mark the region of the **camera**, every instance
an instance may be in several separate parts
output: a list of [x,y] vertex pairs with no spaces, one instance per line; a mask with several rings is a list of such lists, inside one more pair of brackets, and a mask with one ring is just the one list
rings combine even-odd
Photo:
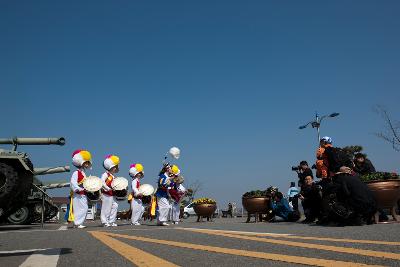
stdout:
[[300,166],[292,166],[292,171],[298,171],[300,168]]
[[317,168],[316,164],[313,164],[311,168],[313,169],[317,169]]

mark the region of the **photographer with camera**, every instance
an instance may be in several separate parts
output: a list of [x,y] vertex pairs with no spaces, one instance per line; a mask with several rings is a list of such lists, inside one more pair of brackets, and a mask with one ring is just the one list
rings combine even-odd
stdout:
[[300,216],[299,212],[297,211],[292,210],[286,198],[284,198],[282,193],[280,192],[276,192],[270,202],[270,209],[272,210],[272,214],[274,217],[268,222],[280,222],[284,221],[289,222],[294,222],[298,220],[299,220]]
[[319,217],[321,206],[322,195],[320,186],[316,185],[313,180],[313,176],[307,176],[304,183],[298,196],[302,203],[303,208],[306,219],[301,222],[304,223],[312,223]]
[[299,179],[298,184],[299,188],[300,187],[304,184],[305,177],[309,176],[313,177],[313,173],[309,166],[308,165],[307,161],[301,161],[299,165],[300,166],[294,166],[292,167],[292,171],[296,171],[297,174]]

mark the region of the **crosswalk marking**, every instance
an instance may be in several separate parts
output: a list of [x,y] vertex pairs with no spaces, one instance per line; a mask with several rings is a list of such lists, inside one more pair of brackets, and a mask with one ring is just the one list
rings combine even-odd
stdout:
[[[183,248],[205,251],[213,252],[231,255],[249,257],[277,261],[307,265],[322,266],[340,266],[338,265],[347,266],[379,266],[377,265],[369,265],[358,263],[349,262],[316,258],[278,254],[246,250],[234,249],[219,247],[202,245],[189,243],[165,240],[156,239],[136,236],[124,235],[113,233],[107,232],[103,232],[103,235],[127,239],[172,246]],[[92,234],[96,235],[96,232],[91,232]]]
[[174,267],[179,266],[170,262],[158,257],[144,251],[128,245],[114,238],[110,237],[111,234],[106,232],[92,231],[94,232],[90,232],[94,237],[118,253],[134,264],[140,267]]
[[0,255],[13,254],[26,253],[32,253],[42,251],[48,250],[50,248],[45,248],[41,249],[32,249],[20,250],[4,251],[0,251]]
[[184,229],[184,230],[202,233],[221,236],[246,240],[256,241],[268,243],[298,247],[316,249],[344,253],[360,255],[372,257],[386,258],[389,259],[400,260],[400,254],[395,253],[378,251],[359,249],[354,248],[324,245],[308,243],[298,242],[283,240],[267,238],[262,238],[258,237],[241,235],[237,234],[224,233],[224,231],[211,231],[203,229]]
[[36,251],[25,260],[20,266],[21,267],[56,267],[58,262],[59,257],[61,252],[61,248],[56,248],[52,249],[48,249],[44,250]]

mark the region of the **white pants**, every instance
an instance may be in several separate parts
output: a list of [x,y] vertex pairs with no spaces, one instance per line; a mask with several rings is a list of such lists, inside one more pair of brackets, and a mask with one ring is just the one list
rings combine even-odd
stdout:
[[180,218],[180,203],[172,202],[172,221],[174,222],[178,222],[180,221],[179,216]]
[[74,221],[74,225],[81,225],[84,223],[87,213],[88,209],[88,205],[87,198],[85,195],[80,195],[75,193],[73,197],[73,207]]
[[116,220],[117,213],[118,209],[118,204],[114,196],[109,196],[104,194],[102,195],[102,199],[101,218],[101,222],[104,224],[111,224],[115,222]]
[[168,221],[168,214],[170,210],[171,207],[169,202],[167,198],[161,197],[162,198],[157,198],[158,214],[158,221],[159,223]]
[[132,199],[131,202],[131,208],[132,212],[131,221],[132,223],[136,223],[142,218],[144,211],[145,210],[141,199]]

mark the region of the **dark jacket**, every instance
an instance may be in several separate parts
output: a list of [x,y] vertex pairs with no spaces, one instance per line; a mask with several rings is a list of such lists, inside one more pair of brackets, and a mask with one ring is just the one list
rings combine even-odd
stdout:
[[366,184],[360,180],[358,175],[353,176],[346,174],[339,174],[334,176],[333,180],[336,190],[336,194],[339,201],[351,207],[355,211],[360,214],[367,215],[371,215],[375,212],[377,207],[375,199],[373,194]]
[[300,194],[304,197],[303,204],[303,206],[307,206],[308,207],[313,206],[317,206],[320,204],[321,198],[320,191],[320,187],[313,183],[311,186],[302,185],[304,186],[302,186]]
[[360,166],[359,164],[355,159],[354,162],[354,166],[353,170],[360,175],[370,174],[371,173],[376,172],[376,171],[373,165],[369,159],[365,159],[363,163]]
[[298,186],[300,186],[301,187],[304,183],[305,177],[310,176],[314,178],[312,170],[309,168],[308,168],[301,173],[299,171],[298,174],[298,179],[299,177]]

